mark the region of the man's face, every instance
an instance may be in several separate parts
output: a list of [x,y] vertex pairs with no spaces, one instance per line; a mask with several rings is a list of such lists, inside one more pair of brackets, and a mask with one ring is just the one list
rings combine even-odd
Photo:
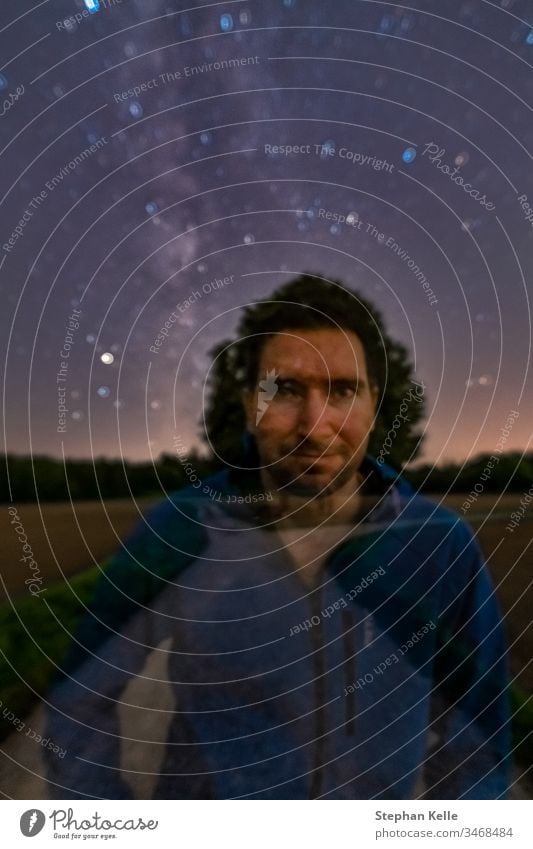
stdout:
[[255,437],[264,472],[279,486],[286,486],[289,491],[312,495],[332,493],[353,480],[366,452],[376,407],[377,391],[369,383],[363,345],[354,332],[320,327],[313,330],[288,330],[275,335],[266,342],[262,350],[255,391],[245,393],[244,399],[248,429]]

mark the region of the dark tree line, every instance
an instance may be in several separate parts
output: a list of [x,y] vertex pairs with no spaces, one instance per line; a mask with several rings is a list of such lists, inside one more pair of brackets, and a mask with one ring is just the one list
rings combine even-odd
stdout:
[[[56,501],[105,499],[149,496],[159,497],[188,485],[189,481],[183,466],[186,460],[181,461],[169,454],[161,454],[156,463],[134,463],[100,458],[95,460],[67,460],[64,468],[62,461],[46,456],[29,457],[12,455],[0,458],[0,502],[10,502],[7,472],[8,467],[13,501],[17,503],[43,501]],[[447,464],[439,467],[428,465],[421,466],[415,470],[404,470],[403,474],[415,487],[427,492],[469,492],[479,483],[489,458],[487,453],[464,464]],[[488,479],[483,481],[483,492],[525,492],[533,484],[533,453],[522,456],[517,452],[503,455]],[[188,458],[199,478],[204,479],[220,467],[220,463],[191,453]]]
[[[150,462],[137,463],[96,457],[95,461],[68,459],[64,466],[61,460],[45,456],[34,457],[9,455],[0,459],[0,501],[9,502],[8,469],[13,501],[17,503],[43,501],[74,501],[116,498],[125,498],[131,496],[164,496],[165,492],[174,491],[188,485],[188,479],[182,463],[175,457],[169,454],[162,454],[154,465]],[[189,458],[199,478],[207,476],[213,468],[213,464],[191,452]]]
[[529,489],[533,482],[533,453],[528,453],[522,456],[521,452],[510,452],[499,456],[499,461],[490,469],[488,463],[492,455],[488,454],[479,455],[466,463],[447,464],[440,466],[422,465],[414,471],[407,472],[406,477],[413,485],[427,492],[441,493],[446,491],[457,492],[469,492],[482,483],[484,493],[523,492]]

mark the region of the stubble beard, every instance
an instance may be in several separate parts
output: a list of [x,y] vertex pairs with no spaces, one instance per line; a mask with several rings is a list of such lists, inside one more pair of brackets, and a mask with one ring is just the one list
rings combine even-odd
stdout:
[[[338,471],[332,473],[331,480],[325,483],[323,479],[314,481],[311,474],[296,470],[288,465],[284,465],[284,461],[270,459],[264,462],[265,468],[261,471],[262,476],[270,481],[278,490],[287,494],[302,497],[308,497],[318,499],[328,497],[342,489],[352,480],[355,489],[359,481],[358,471],[360,463],[351,455],[346,458]],[[313,469],[313,464],[310,460],[308,466]]]

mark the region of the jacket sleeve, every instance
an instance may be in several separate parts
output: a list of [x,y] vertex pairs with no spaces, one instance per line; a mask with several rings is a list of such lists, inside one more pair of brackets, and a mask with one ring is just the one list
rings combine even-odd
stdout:
[[[47,699],[47,736],[65,753],[59,755],[46,751],[48,791],[51,798],[84,798],[129,799],[133,793],[121,774],[121,731],[119,718],[122,696],[127,685],[141,672],[148,657],[166,639],[174,634],[172,617],[158,615],[153,607],[159,595],[173,578],[195,558],[205,543],[201,525],[165,502],[152,510],[137,526],[102,575],[93,600],[74,638],[73,644]],[[156,688],[155,684],[147,679],[146,686]]]
[[425,799],[491,799],[504,798],[510,783],[511,755],[509,689],[506,644],[500,612],[489,573],[480,549],[468,526],[461,522],[455,529],[452,556],[444,583],[446,587],[439,619],[432,694],[430,748],[424,771]]

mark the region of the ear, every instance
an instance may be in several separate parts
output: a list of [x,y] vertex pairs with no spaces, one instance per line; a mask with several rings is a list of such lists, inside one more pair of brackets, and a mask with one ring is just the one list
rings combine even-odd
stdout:
[[256,425],[256,412],[257,404],[255,395],[257,394],[248,388],[242,389],[241,399],[245,413],[247,429],[251,434],[255,433]]

